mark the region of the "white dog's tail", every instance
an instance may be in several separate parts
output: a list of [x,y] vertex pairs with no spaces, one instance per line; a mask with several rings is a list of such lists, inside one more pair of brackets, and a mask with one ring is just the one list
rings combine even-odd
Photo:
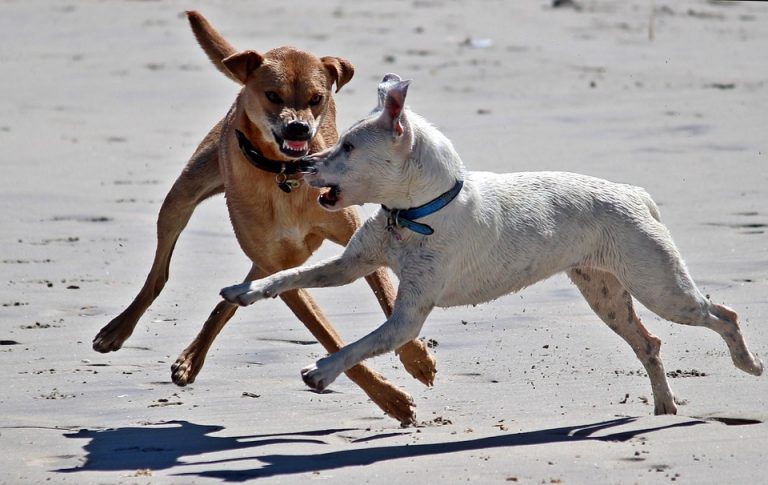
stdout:
[[637,194],[648,209],[652,217],[656,220],[660,222],[660,211],[658,207],[650,195],[644,188],[636,187]]

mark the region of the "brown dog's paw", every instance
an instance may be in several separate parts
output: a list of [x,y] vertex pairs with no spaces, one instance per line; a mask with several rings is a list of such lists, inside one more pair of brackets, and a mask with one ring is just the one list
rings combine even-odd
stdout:
[[172,374],[171,377],[174,384],[182,387],[193,383],[197,375],[202,367],[202,363],[197,363],[194,357],[196,354],[193,352],[185,351],[178,357],[176,361],[171,367]]
[[381,408],[385,414],[397,420],[403,427],[412,426],[417,424],[415,411],[416,407],[410,395],[397,388],[391,387],[386,389],[386,393],[373,396],[369,394],[373,402]]
[[92,346],[95,351],[102,353],[106,353],[119,350],[130,335],[130,332],[127,333],[123,331],[124,325],[122,325],[122,321],[117,317],[99,331],[99,332],[93,340]]
[[414,340],[404,345],[397,350],[399,357],[407,372],[426,386],[433,386],[436,371],[436,360],[430,353],[426,345],[421,340]]
[[354,382],[361,387],[373,402],[383,410],[385,414],[397,420],[404,426],[416,425],[415,406],[410,395],[395,386],[380,375],[363,364],[359,364],[346,371],[347,376]]

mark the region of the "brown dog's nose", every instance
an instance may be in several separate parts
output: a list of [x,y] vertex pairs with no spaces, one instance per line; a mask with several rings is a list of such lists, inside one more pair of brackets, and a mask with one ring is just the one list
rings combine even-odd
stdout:
[[310,127],[308,123],[303,121],[297,120],[289,122],[284,131],[284,137],[288,139],[293,139],[300,140],[307,139],[310,134]]

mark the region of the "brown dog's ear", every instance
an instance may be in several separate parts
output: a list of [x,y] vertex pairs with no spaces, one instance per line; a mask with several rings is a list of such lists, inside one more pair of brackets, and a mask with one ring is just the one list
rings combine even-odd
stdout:
[[222,62],[227,69],[236,78],[245,84],[251,73],[263,63],[263,56],[256,52],[251,50],[247,50],[232,55],[222,60]]
[[342,58],[328,56],[321,58],[321,61],[335,83],[337,92],[346,84],[351,80],[354,74],[354,66],[348,61]]

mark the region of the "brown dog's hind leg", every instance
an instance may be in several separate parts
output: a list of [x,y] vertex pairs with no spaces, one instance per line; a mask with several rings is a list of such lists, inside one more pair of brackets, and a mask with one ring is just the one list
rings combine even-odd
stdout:
[[648,332],[634,311],[632,297],[618,279],[611,273],[594,269],[578,268],[568,271],[568,276],[578,288],[596,314],[615,332],[629,344],[643,365],[650,379],[654,398],[654,413],[658,415],[663,414],[676,414],[677,410],[661,359],[659,355],[661,340]]
[[143,287],[133,301],[123,312],[102,328],[93,341],[93,349],[99,352],[117,351],[132,333],[139,319],[162,290],[168,278],[170,260],[177,240],[197,205],[203,200],[223,191],[223,183],[219,173],[217,147],[214,136],[218,133],[218,124],[203,141],[165,198],[159,213],[157,223],[157,245],[154,260]]
[[[409,395],[389,382],[382,376],[372,370],[364,364],[359,364],[346,371],[346,375],[356,384],[388,415],[396,419],[405,425],[411,425],[416,423],[413,401]],[[339,350],[344,344],[309,293],[304,290],[295,290],[282,293],[280,297],[330,354]]]

